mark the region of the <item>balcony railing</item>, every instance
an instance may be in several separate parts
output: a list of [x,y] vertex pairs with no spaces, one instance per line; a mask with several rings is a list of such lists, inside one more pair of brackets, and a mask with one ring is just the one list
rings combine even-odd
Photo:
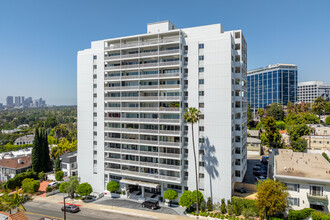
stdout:
[[163,145],[168,146],[180,146],[181,142],[169,142],[161,141],[160,140],[159,145],[162,145],[165,146]]
[[160,162],[159,166],[160,168],[164,168],[171,169],[180,170],[181,166],[180,165],[176,165],[162,164]]
[[152,144],[157,145],[158,143],[158,141],[148,140],[141,140],[140,138],[140,143],[145,144]]
[[164,157],[176,158],[179,159],[181,155],[181,154],[166,153],[159,153],[159,156]]
[[175,181],[180,181],[181,179],[181,177],[175,177],[171,176],[159,175],[160,180],[161,179]]
[[145,166],[147,166],[158,167],[158,163],[148,162],[146,162],[140,161],[140,165]]
[[105,167],[105,170],[108,171],[112,172],[121,173],[121,171],[122,170],[113,168]]
[[322,192],[318,193],[314,194],[316,193],[308,193],[307,191],[307,197],[310,198],[320,199],[324,200],[328,200],[328,196],[325,194],[320,193]]
[[122,43],[112,44],[110,46],[103,48],[106,50],[111,50],[115,49],[124,48],[134,47],[152,45],[159,44],[176,42],[180,42],[180,40],[179,35],[178,37],[174,37],[161,39],[154,39],[150,40],[138,41],[126,43]]
[[140,151],[140,155],[156,156],[158,156],[158,152],[143,151]]

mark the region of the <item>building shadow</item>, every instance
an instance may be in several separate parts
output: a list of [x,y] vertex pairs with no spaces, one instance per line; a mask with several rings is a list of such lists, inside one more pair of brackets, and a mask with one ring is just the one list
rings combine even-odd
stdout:
[[214,146],[214,145],[211,144],[209,138],[207,137],[205,137],[205,142],[201,145],[201,149],[205,150],[204,151],[204,160],[203,158],[204,164],[204,169],[208,174],[209,178],[210,192],[212,202],[213,204],[213,194],[212,181],[219,176],[218,167],[219,162],[218,161],[217,157],[215,155],[216,150]]

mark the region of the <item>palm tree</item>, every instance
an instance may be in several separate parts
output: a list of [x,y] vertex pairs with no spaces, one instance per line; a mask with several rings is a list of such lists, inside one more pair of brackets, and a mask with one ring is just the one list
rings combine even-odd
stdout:
[[314,100],[314,101],[312,105],[312,109],[319,114],[319,123],[321,123],[320,118],[322,110],[324,110],[326,106],[326,101],[320,96],[318,97]]
[[183,116],[186,122],[191,124],[192,132],[192,140],[194,157],[195,165],[195,169],[196,187],[196,212],[198,215],[199,211],[199,207],[198,190],[198,180],[197,163],[195,147],[194,138],[194,134],[193,125],[199,121],[200,115],[200,111],[195,108],[191,107],[186,110],[184,115]]
[[9,211],[10,215],[11,214],[11,210],[16,209],[24,211],[26,211],[25,207],[22,205],[28,201],[32,199],[31,196],[24,194],[21,190],[21,193],[17,187],[16,190],[16,191],[12,193],[9,191],[5,191],[3,195],[0,198],[0,202],[4,211]]

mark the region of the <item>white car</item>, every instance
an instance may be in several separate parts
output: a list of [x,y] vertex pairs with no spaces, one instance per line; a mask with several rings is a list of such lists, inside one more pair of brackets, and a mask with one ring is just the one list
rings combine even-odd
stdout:
[[52,182],[48,184],[48,186],[53,188],[54,187],[57,185],[57,182]]

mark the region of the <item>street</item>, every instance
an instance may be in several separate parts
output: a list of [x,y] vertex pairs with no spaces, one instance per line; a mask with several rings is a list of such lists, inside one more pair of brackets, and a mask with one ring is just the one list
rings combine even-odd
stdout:
[[[37,220],[43,217],[48,217],[55,218],[63,220],[63,213],[61,210],[62,204],[46,203],[31,201],[24,205],[26,209],[26,214],[30,220]],[[117,219],[132,219],[133,217],[130,215],[121,214],[117,213],[109,212],[98,210],[88,209],[80,206],[81,211],[77,213],[67,213],[67,220],[82,220],[86,219],[91,220]],[[149,219],[145,217],[140,217],[135,216],[133,218],[138,220]]]

